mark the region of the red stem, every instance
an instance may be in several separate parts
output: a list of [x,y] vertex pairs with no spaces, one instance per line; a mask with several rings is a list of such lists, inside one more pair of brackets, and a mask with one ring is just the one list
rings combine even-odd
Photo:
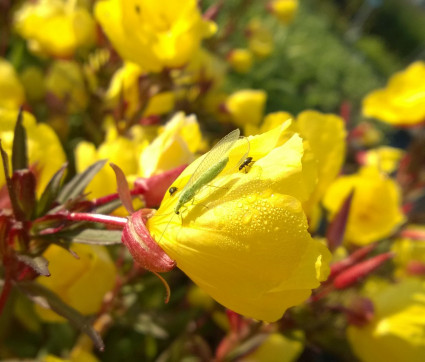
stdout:
[[65,216],[67,220],[76,221],[83,221],[94,222],[122,227],[123,227],[127,224],[128,220],[127,218],[113,216],[107,215],[87,213],[71,213]]

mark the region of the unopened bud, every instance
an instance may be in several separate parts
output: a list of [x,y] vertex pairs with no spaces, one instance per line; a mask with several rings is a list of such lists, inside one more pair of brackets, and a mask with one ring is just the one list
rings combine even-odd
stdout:
[[15,193],[17,202],[24,219],[29,220],[33,214],[36,203],[36,194],[35,190],[36,184],[36,180],[34,175],[32,171],[27,169],[21,169],[23,170],[18,170],[13,173],[11,181],[12,181],[12,187]]

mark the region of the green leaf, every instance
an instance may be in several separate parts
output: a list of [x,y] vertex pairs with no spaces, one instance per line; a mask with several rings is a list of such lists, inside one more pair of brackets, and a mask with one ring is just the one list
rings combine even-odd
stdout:
[[51,179],[46,187],[43,192],[38,203],[36,215],[41,216],[45,214],[50,208],[52,204],[57,197],[63,184],[65,177],[68,164],[69,163],[65,163],[55,174]]
[[39,256],[33,257],[29,255],[25,254],[17,254],[17,259],[33,269],[36,272],[41,275],[46,276],[50,276],[50,273],[48,267],[49,261],[42,256]]
[[61,236],[73,242],[78,243],[97,245],[112,245],[121,243],[121,237],[122,231],[118,230],[110,230],[88,229],[84,229],[84,230],[72,235],[68,236]]
[[25,294],[36,303],[45,308],[49,308],[66,319],[75,327],[88,335],[92,340],[97,349],[104,350],[104,344],[101,337],[95,329],[91,325],[88,318],[82,315],[76,310],[68,305],[63,301],[55,293],[43,286],[32,281],[24,281],[16,284],[16,285],[21,292]]
[[104,205],[97,207],[94,211],[95,213],[104,214],[109,214],[113,211],[122,206],[122,203],[120,199],[116,199],[104,204]]
[[20,108],[18,116],[17,121],[15,126],[13,144],[12,149],[12,170],[15,171],[28,168],[27,149],[27,142],[26,131],[22,123],[23,121],[22,108]]
[[71,181],[66,184],[60,192],[56,200],[61,204],[82,194],[84,190],[93,178],[102,168],[105,164],[107,160],[100,160],[87,168],[84,172],[76,175]]

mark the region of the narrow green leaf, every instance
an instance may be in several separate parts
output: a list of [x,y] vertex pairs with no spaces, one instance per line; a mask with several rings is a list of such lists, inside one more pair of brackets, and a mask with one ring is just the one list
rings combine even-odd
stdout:
[[78,174],[69,182],[65,185],[58,195],[57,200],[59,203],[63,203],[80,195],[93,178],[100,170],[105,164],[107,160],[100,160],[87,168],[84,172]]
[[37,210],[36,215],[41,216],[45,214],[50,208],[52,204],[57,197],[64,182],[68,163],[65,163],[55,174],[51,179],[46,187],[43,192],[37,206]]
[[63,301],[55,293],[43,286],[32,281],[24,281],[16,284],[16,285],[21,292],[25,294],[36,303],[43,307],[52,309],[55,312],[65,318],[75,327],[85,333],[90,337],[97,348],[102,351],[104,348],[104,344],[101,337],[95,329],[91,325],[88,318],[83,316],[76,310],[68,305]]
[[107,230],[89,229],[85,229],[77,233],[69,236],[69,237],[65,236],[64,238],[76,243],[90,244],[97,245],[112,245],[121,243],[121,237],[122,231],[116,230]]
[[49,261],[42,256],[39,256],[33,257],[29,255],[25,254],[17,254],[17,259],[33,269],[36,272],[41,275],[46,276],[50,276],[50,273],[48,267]]
[[18,116],[17,121],[15,126],[13,143],[12,150],[12,170],[15,171],[28,168],[27,147],[27,142],[26,131],[23,125],[23,112],[21,107]]

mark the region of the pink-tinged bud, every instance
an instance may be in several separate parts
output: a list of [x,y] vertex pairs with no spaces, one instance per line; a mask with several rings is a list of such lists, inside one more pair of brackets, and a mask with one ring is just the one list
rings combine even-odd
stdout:
[[33,213],[36,203],[36,192],[35,194],[36,180],[34,175],[31,170],[25,169],[14,171],[11,179],[12,183],[12,187],[15,193],[17,202],[20,210],[25,220],[29,220]]
[[386,261],[394,256],[394,253],[388,252],[376,256],[363,262],[353,266],[339,274],[333,281],[333,286],[337,289],[345,289],[351,286],[363,278],[371,273],[379,267]]
[[406,238],[414,240],[425,240],[425,227],[421,226],[416,226],[418,227],[412,226],[400,232],[400,236],[403,238]]
[[353,325],[360,327],[364,326],[372,320],[374,316],[374,306],[371,300],[366,298],[356,298],[350,307],[350,309],[345,310],[348,322]]
[[212,5],[207,9],[203,15],[203,18],[206,20],[215,20],[219,13],[223,5],[223,1],[222,0],[217,3]]
[[9,232],[11,228],[11,218],[7,215],[2,214],[1,216],[0,214],[0,260],[4,259],[3,258],[7,253],[8,249],[7,242],[7,238],[9,234]]
[[124,228],[121,240],[127,248],[128,248],[136,263],[145,269],[154,272],[167,272],[171,270],[175,267],[176,263],[165,253],[151,236],[145,225],[146,219],[146,212],[143,210],[139,210],[130,216],[129,220]]
[[343,271],[352,266],[358,262],[362,260],[375,248],[376,244],[371,244],[356,250],[346,258],[331,265],[330,270],[331,268],[330,274],[328,280],[332,279]]
[[134,186],[135,190],[139,193],[143,194],[146,203],[146,207],[150,208],[159,205],[163,199],[164,195],[172,184],[187,166],[188,165],[183,165],[157,175],[152,176],[148,178],[140,178],[135,181]]
[[243,321],[242,316],[232,310],[226,309],[226,313],[229,322],[230,328],[230,330],[235,333],[238,333],[240,330],[242,326]]

